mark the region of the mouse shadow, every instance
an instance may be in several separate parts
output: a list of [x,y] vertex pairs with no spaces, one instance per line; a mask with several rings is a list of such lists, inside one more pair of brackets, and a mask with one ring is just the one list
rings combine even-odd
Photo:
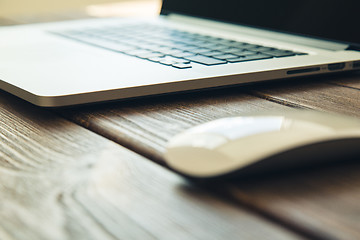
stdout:
[[312,198],[321,195],[325,191],[330,191],[339,195],[356,194],[358,190],[360,195],[360,189],[356,184],[360,182],[360,156],[356,155],[332,162],[315,164],[308,166],[297,167],[292,169],[281,169],[264,172],[260,172],[249,174],[227,176],[226,178],[220,178],[203,180],[187,178],[187,184],[180,185],[178,190],[187,195],[191,195],[199,189],[204,190],[219,197],[227,195],[229,189],[236,189],[251,194],[270,193],[291,196],[307,197]]

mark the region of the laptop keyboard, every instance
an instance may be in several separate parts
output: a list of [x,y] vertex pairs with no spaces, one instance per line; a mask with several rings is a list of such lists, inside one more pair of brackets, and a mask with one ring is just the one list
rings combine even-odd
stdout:
[[306,55],[306,53],[298,52],[253,44],[199,34],[192,33],[155,25],[142,25],[112,26],[84,29],[56,32],[56,34],[79,41],[138,58],[181,69],[193,68],[194,63],[209,66],[275,58],[286,57],[298,55]]

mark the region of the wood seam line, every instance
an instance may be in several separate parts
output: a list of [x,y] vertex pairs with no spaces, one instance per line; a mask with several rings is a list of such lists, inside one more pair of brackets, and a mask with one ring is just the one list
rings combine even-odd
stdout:
[[355,87],[344,85],[340,83],[333,82],[329,82],[325,84],[327,84],[330,85],[343,87],[346,88],[360,91],[360,89]]
[[312,110],[314,109],[303,105],[288,101],[284,100],[268,95],[262,93],[258,91],[252,90],[248,90],[248,94],[255,97],[262,99],[279,104],[285,106],[293,108],[300,109]]
[[163,159],[159,158],[158,156],[154,156],[150,154],[146,153],[146,151],[142,151],[141,148],[137,148],[130,144],[125,141],[119,141],[119,139],[115,139],[108,136],[101,131],[97,127],[92,125],[82,124],[82,122],[78,121],[75,120],[63,114],[56,111],[53,111],[53,113],[77,125],[102,137],[117,144],[118,145],[127,149],[130,151],[135,153],[145,158],[162,166],[168,169],[169,169],[166,165]]
[[[261,208],[254,203],[253,200],[246,196],[246,194],[240,194],[241,198],[234,197],[231,193],[231,186],[226,189],[219,187],[212,187],[216,192],[222,196],[227,198],[231,202],[244,208],[249,210],[253,213],[277,225],[282,227],[287,230],[299,235],[308,239],[315,240],[337,240],[334,237],[322,231],[318,230],[315,231],[304,226],[282,218],[282,217],[277,215],[276,213],[272,212],[265,208]],[[237,195],[239,195],[239,190],[237,190]]]

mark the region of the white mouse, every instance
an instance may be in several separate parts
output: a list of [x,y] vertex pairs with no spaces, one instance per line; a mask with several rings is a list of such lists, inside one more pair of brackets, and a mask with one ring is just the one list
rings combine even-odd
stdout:
[[252,174],[266,171],[290,168],[324,161],[341,160],[351,155],[360,156],[360,121],[349,117],[310,111],[298,110],[284,113],[224,118],[209,122],[192,128],[176,136],[169,141],[165,154],[165,159],[168,165],[178,172],[191,178],[199,178],[203,179],[245,174]]

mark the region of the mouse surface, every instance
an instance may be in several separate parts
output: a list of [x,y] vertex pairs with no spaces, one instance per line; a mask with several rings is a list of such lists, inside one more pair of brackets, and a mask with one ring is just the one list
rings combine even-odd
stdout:
[[360,121],[349,117],[312,111],[298,110],[285,113],[257,115],[225,118],[212,121],[189,129],[172,138],[169,142],[165,154],[165,160],[169,166],[178,172],[191,178],[215,178],[229,176],[256,174],[268,171],[299,167],[324,161],[342,160],[349,156],[360,155]]

